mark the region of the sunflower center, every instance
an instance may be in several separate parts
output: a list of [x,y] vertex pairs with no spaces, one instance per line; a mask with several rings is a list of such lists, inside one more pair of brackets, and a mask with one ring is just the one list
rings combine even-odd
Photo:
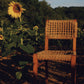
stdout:
[[19,13],[21,10],[20,6],[17,4],[15,4],[13,8],[13,9],[15,13]]

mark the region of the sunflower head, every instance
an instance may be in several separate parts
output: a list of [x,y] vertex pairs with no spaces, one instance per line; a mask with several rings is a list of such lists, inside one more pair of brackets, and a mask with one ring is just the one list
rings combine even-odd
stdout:
[[8,9],[8,14],[12,16],[14,18],[20,18],[21,16],[21,15],[25,9],[21,7],[23,6],[20,4],[20,3],[12,1],[13,2],[10,2]]
[[33,29],[37,31],[38,31],[38,26],[34,26]]
[[3,40],[3,35],[0,35],[0,40]]

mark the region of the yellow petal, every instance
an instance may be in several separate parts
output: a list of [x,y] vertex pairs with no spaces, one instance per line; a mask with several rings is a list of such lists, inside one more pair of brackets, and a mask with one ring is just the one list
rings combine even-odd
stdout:
[[[8,9],[8,14],[12,16],[10,17],[17,18],[21,17],[22,12],[27,9],[22,8],[22,5],[20,3],[12,1],[13,2],[10,2]],[[20,10],[14,9],[16,7],[17,9],[17,6],[20,7]],[[17,5],[16,6],[16,4],[17,4]]]

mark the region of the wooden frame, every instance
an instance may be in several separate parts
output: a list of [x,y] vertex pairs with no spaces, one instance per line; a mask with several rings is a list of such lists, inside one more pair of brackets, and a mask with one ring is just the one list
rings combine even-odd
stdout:
[[[51,39],[72,39],[73,41],[73,55],[71,57],[71,69],[72,71],[71,72],[72,84],[76,84],[76,45],[77,31],[77,21],[75,20],[48,20],[46,21],[45,32],[45,51],[48,50],[48,40]],[[34,80],[34,84],[37,84],[37,80],[38,66],[38,62],[39,58],[38,57],[38,53],[34,54],[33,55],[33,66]],[[46,74],[46,82],[45,80],[46,84],[48,84],[48,68],[47,59],[46,62],[46,66],[45,64]]]

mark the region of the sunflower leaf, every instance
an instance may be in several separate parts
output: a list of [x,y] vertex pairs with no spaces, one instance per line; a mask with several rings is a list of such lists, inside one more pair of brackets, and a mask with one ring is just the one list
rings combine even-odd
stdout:
[[23,46],[25,45],[20,45],[20,48],[29,54],[33,53],[34,51],[34,50],[33,46],[28,44],[29,45]]
[[16,72],[16,77],[19,81],[20,80],[22,76],[22,72]]
[[28,64],[28,61],[19,61],[19,65],[24,65]]

